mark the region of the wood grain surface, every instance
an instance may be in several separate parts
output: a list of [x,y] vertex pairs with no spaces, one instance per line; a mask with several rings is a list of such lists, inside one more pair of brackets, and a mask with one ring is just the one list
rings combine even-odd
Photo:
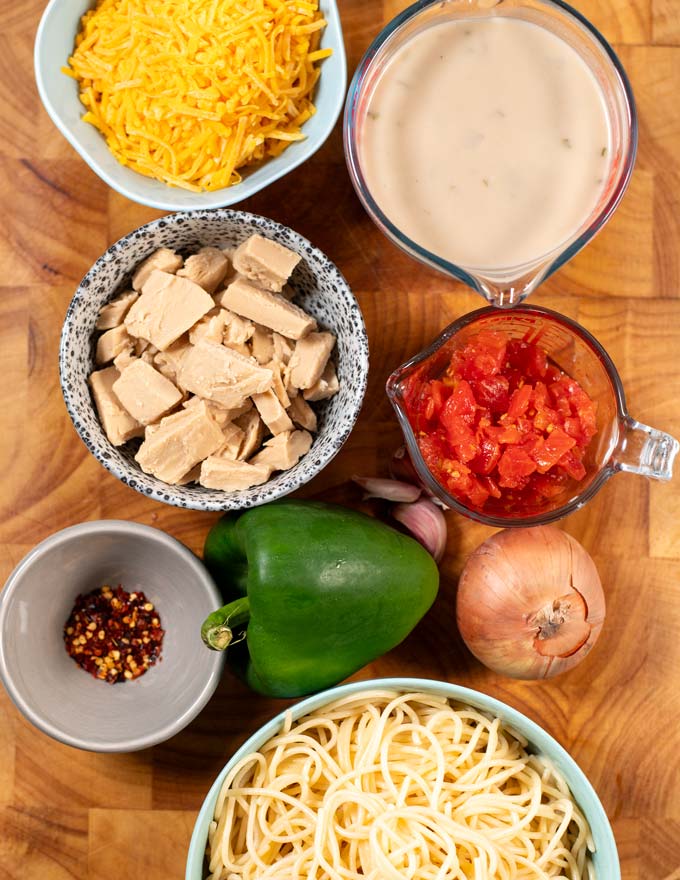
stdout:
[[[433,677],[469,685],[505,700],[541,724],[566,747],[589,776],[614,824],[625,880],[678,880],[680,867],[680,480],[656,485],[635,476],[619,475],[585,508],[563,523],[594,555],[607,591],[608,615],[599,645],[579,668],[549,683],[515,683],[484,670],[462,646],[454,628],[455,581],[467,555],[491,531],[452,514],[441,594],[432,612],[404,644],[360,673],[357,678],[401,674]],[[91,457],[71,426],[60,393],[56,356],[61,325],[74,288],[95,259],[121,235],[160,214],[116,195],[88,169],[54,128],[40,104],[32,75],[32,44],[44,0],[4,0],[0,6],[0,406],[1,417],[0,583],[35,544],[62,527],[86,520],[121,517],[157,526],[198,552],[215,516],[161,506],[123,486]],[[0,879],[5,880],[101,880],[181,878],[195,814],[215,775],[239,744],[283,704],[255,696],[227,674],[207,708],[184,732],[151,751],[115,756],[84,753],[59,744],[35,730],[0,692]],[[583,323],[608,349],[621,372],[633,416],[680,437],[680,68],[680,5],[677,0],[581,0],[580,9],[613,43],[631,77],[640,113],[640,149],[634,177],[618,212],[600,236],[535,294],[532,301],[561,311]],[[368,394],[359,422],[343,451],[302,494],[356,505],[361,495],[347,481],[353,473],[386,473],[388,457],[400,442],[400,432],[383,391],[387,375],[457,316],[483,304],[475,294],[411,261],[380,234],[361,209],[345,170],[339,125],[327,143],[309,162],[241,206],[293,226],[337,262],[361,303],[372,349]],[[350,72],[379,28],[405,4],[399,0],[340,0]]]

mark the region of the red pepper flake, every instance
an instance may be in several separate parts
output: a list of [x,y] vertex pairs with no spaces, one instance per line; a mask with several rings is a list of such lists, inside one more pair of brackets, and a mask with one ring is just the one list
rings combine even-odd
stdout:
[[64,627],[64,639],[67,652],[80,666],[96,678],[111,683],[133,680],[144,674],[160,657],[164,633],[158,612],[141,591],[128,593],[120,585],[114,589],[107,585],[86,594],[78,595],[71,613]]

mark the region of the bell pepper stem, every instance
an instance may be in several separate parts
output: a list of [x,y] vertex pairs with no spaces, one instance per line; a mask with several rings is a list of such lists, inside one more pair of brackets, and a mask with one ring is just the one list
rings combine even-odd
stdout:
[[247,597],[242,597],[222,607],[208,616],[201,627],[201,637],[206,646],[212,650],[223,651],[245,636],[234,637],[234,632],[248,623],[250,616],[250,605]]

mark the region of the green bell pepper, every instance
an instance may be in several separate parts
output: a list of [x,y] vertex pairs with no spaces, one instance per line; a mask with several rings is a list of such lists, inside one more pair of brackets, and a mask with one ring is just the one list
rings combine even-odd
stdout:
[[291,500],[264,505],[239,514],[228,514],[218,521],[206,538],[204,560],[230,603],[206,618],[201,633],[206,646],[220,651],[244,639],[244,643],[230,650],[230,658],[252,689],[270,696],[291,697],[312,693],[336,684],[403,641],[431,606],[437,594],[439,579],[437,565],[424,548],[415,540],[361,513],[329,504]]

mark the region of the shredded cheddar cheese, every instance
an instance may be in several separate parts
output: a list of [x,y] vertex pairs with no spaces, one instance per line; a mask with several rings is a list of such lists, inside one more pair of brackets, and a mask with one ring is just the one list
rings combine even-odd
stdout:
[[146,175],[192,191],[214,190],[240,182],[238,169],[282,152],[290,142],[304,138],[301,127],[316,111],[311,97],[320,72],[316,63],[332,54],[330,49],[319,49],[320,34],[326,23],[315,0],[101,0],[82,19],[74,53],[64,71],[79,81],[81,101],[87,109],[83,117],[103,134],[114,156],[124,165]]

